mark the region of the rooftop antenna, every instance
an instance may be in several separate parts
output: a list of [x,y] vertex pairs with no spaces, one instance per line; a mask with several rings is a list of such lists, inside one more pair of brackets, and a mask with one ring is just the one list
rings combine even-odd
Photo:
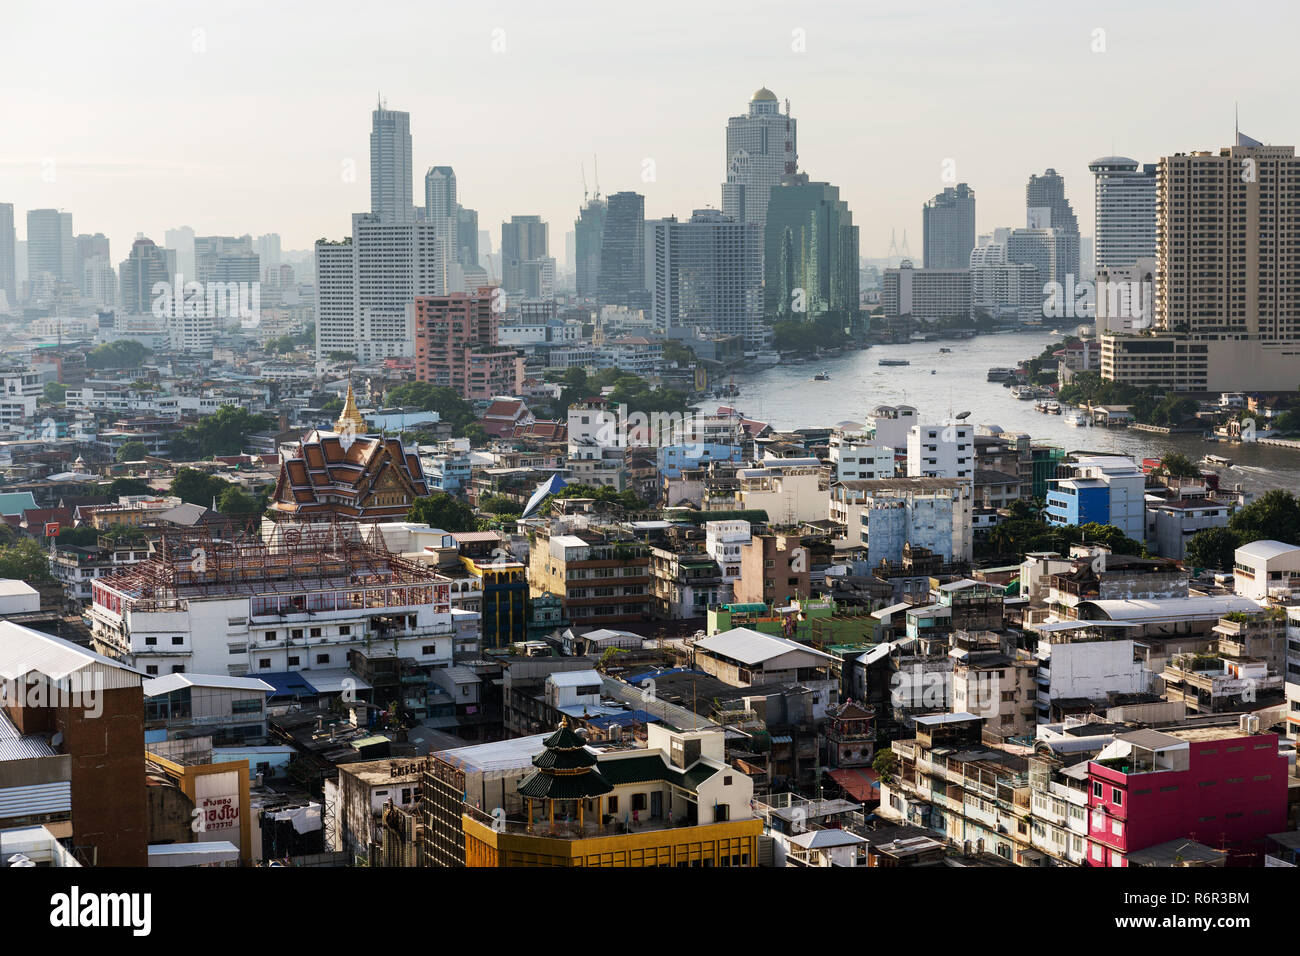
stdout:
[[599,186],[598,163],[598,157],[593,153],[595,189],[594,199],[599,200],[601,195]]
[[583,186],[583,204],[586,205],[588,200],[588,192],[587,183],[585,177],[585,165],[580,162],[580,169]]

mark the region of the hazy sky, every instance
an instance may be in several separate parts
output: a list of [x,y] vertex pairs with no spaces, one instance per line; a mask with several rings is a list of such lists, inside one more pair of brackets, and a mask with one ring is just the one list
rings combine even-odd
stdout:
[[[497,249],[502,219],[535,212],[551,222],[551,249],[559,259],[582,198],[581,162],[594,188],[593,154],[598,156],[602,193],[631,189],[645,193],[648,217],[720,205],[725,126],[761,84],[790,100],[798,122],[800,169],[840,187],[859,225],[863,255],[884,255],[894,227],[920,258],[922,203],[941,188],[944,159],[977,191],[978,231],[1024,223],[1024,183],[1050,165],[1063,174],[1084,235],[1093,229],[1090,159],[1115,152],[1149,163],[1162,154],[1229,144],[1235,100],[1241,103],[1242,129],[1264,142],[1292,144],[1298,140],[1294,44],[1300,15],[1294,3],[1125,2],[799,3],[764,0],[623,2],[341,2],[337,0],[116,0],[6,0],[0,8],[0,201],[14,202],[20,240],[28,208],[57,207],[73,212],[74,231],[108,233],[116,263],[139,231],[162,243],[165,229],[187,223],[200,234],[281,233],[284,249],[308,248],[315,238],[346,236],[351,212],[369,209],[368,133],[377,90],[391,108],[411,112],[417,203],[428,165],[454,166],[462,204],[476,208]],[[655,181],[642,180],[646,159],[653,161]]]

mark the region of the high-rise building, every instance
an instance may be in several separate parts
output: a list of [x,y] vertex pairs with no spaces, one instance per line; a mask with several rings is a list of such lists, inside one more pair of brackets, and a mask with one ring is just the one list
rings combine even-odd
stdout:
[[1016,323],[1034,322],[1041,318],[1043,301],[1042,286],[1037,267],[1031,264],[1014,262],[1009,259],[1008,245],[1011,229],[998,229],[993,236],[982,236],[979,245],[971,251],[970,261],[972,314],[984,314],[991,318]]
[[417,380],[451,388],[468,400],[488,399],[501,394],[514,395],[520,390],[524,374],[524,359],[517,350],[499,345],[499,315],[494,309],[494,286],[484,286],[471,293],[416,297],[414,304],[415,370]]
[[177,271],[184,276],[192,277],[197,275],[195,264],[195,254],[194,250],[195,236],[195,230],[188,226],[182,226],[175,229],[168,229],[165,234],[165,247],[175,252]]
[[968,267],[970,254],[975,245],[976,233],[975,194],[966,183],[961,183],[954,187],[947,187],[923,206],[923,268],[928,269],[960,269]]
[[1156,164],[1139,165],[1137,161],[1125,157],[1111,156],[1094,160],[1088,165],[1095,178],[1095,209],[1094,264],[1096,270],[1132,268],[1139,259],[1154,257],[1156,240]]
[[202,283],[225,282],[256,282],[260,280],[261,268],[260,258],[251,236],[245,235],[239,238],[222,236],[201,236],[194,239],[195,274],[186,278],[192,278]]
[[1138,334],[1102,335],[1102,376],[1115,381],[1195,392],[1294,390],[1297,378],[1295,355],[1300,334],[1300,271],[1293,266],[1300,254],[1300,163],[1293,146],[1266,146],[1239,134],[1237,144],[1213,154],[1207,151],[1161,157],[1157,169],[1155,297],[1153,327]]
[[[110,244],[108,238],[101,233],[93,234],[81,234],[74,237],[74,257],[73,274],[70,280],[75,282],[83,296],[88,298],[93,297],[89,286],[102,284],[103,267],[110,262]],[[111,300],[99,304],[108,305],[113,304]]]
[[515,295],[523,294],[525,286],[523,268],[524,263],[547,258],[549,254],[548,241],[548,225],[537,215],[516,215],[507,223],[502,224],[501,254],[502,258],[502,284],[507,294]]
[[595,299],[599,292],[603,236],[608,210],[608,202],[597,195],[582,206],[575,224],[575,250],[576,293],[579,299]]
[[155,297],[154,288],[156,283],[166,283],[169,289],[173,279],[166,250],[158,246],[151,240],[141,236],[134,241],[128,258],[121,263],[119,270],[121,306],[124,314],[150,314]]
[[1043,279],[1067,286],[1072,275],[1077,282],[1080,278],[1080,237],[1077,218],[1065,194],[1064,179],[1054,169],[1048,168],[1042,176],[1031,175],[1026,188],[1026,226],[1031,229],[1049,228],[1057,231],[1055,273]]
[[746,115],[730,117],[726,133],[725,180],[722,190],[722,212],[738,222],[752,222],[764,227],[772,188],[779,185],[784,177],[797,173],[797,123],[790,114],[788,100],[785,114],[781,113],[776,95],[766,88],[761,88],[752,96]]
[[28,210],[27,223],[28,276],[34,287],[43,275],[58,281],[74,282],[75,254],[71,214],[53,209]]
[[647,303],[645,284],[645,239],[644,196],[629,190],[609,195],[599,259],[598,299],[602,305],[618,305],[630,308],[644,308]]
[[8,307],[14,307],[17,302],[16,234],[15,229],[13,203],[0,203],[0,290],[6,294]]
[[932,323],[947,319],[968,318],[971,310],[971,274],[969,269],[940,270],[914,269],[912,261],[904,259],[898,269],[886,269],[883,276],[881,302],[887,320],[908,316],[914,319]]
[[457,260],[463,269],[476,269],[480,268],[479,257],[479,239],[478,214],[476,210],[457,206]]
[[859,302],[859,236],[846,202],[839,198],[839,189],[826,183],[810,182],[806,174],[794,174],[772,190],[764,234],[764,314],[769,318],[813,318],[830,312],[848,319],[857,314]]
[[317,355],[323,357],[334,351],[355,354],[361,362],[414,354],[412,302],[419,295],[443,295],[446,291],[445,261],[436,225],[426,222],[384,220],[375,214],[354,214],[351,238],[342,242],[317,241],[315,251],[317,284],[316,297]]
[[762,322],[762,270],[761,251],[762,231],[756,223],[738,221],[712,209],[696,210],[690,220],[681,223],[675,217],[647,222],[646,280],[650,291],[653,321],[659,330],[673,337],[700,335],[739,335],[750,346],[764,345],[769,336]]
[[370,140],[371,168],[371,212],[382,221],[408,222],[414,220],[414,208],[412,196],[413,170],[409,112],[387,110],[381,101],[372,114],[372,130]]
[[453,168],[448,166],[433,166],[427,172],[425,178],[425,215],[428,220],[455,218],[457,206],[457,187],[456,178]]
[[260,265],[263,270],[277,269],[281,263],[281,237],[274,233],[268,233],[257,237],[255,247],[260,261]]

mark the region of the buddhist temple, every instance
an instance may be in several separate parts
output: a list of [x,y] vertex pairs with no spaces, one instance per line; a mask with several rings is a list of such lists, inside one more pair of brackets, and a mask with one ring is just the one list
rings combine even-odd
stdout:
[[281,455],[280,471],[267,513],[272,519],[325,520],[336,518],[365,521],[391,521],[404,519],[414,501],[431,493],[415,450],[405,448],[401,440],[367,433],[369,427],[357,408],[351,384],[333,432],[313,429]]

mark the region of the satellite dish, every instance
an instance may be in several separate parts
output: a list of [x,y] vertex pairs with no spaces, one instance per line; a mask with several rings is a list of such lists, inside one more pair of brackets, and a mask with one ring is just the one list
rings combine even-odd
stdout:
[[971,415],[971,411],[964,411],[955,416],[957,420],[965,420]]

